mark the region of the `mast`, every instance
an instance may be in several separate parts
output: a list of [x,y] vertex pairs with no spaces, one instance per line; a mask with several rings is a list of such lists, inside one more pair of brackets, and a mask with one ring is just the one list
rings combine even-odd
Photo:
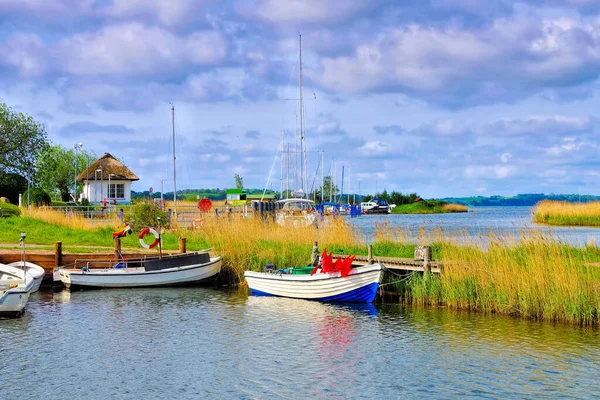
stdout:
[[280,178],[280,199],[283,199],[283,178],[284,158],[285,147],[284,136],[284,132],[282,129],[281,149],[281,157]]
[[304,115],[303,92],[303,87],[302,64],[302,45],[301,34],[299,34],[299,84],[300,118],[300,138],[301,176],[301,186],[302,192],[305,192],[305,188],[307,191],[307,180],[305,168],[306,168],[306,152],[304,140]]
[[324,151],[322,151],[321,158],[321,179],[322,183],[321,194],[321,204],[325,203],[324,202],[324,160]]
[[177,211],[176,194],[177,191],[176,186],[176,163],[175,142],[175,114],[174,105],[172,105],[172,124],[173,146],[173,163],[174,185],[174,192],[173,196],[174,202],[174,212],[175,216],[177,215]]
[[[341,186],[340,203],[344,202],[343,201],[343,197],[344,185],[344,164],[342,167],[342,181]],[[336,202],[337,204],[337,201]]]

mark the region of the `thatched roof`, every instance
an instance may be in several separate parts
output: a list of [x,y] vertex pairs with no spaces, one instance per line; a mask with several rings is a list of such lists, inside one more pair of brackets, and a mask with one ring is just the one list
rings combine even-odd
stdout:
[[[117,180],[125,180],[136,181],[140,179],[124,165],[108,153],[104,153],[104,155],[89,165],[89,167],[78,175],[76,179],[79,183],[85,180],[94,180],[94,172],[98,169],[102,170],[102,177],[106,180],[110,174],[114,174],[110,179]],[[96,175],[100,180],[100,172]]]

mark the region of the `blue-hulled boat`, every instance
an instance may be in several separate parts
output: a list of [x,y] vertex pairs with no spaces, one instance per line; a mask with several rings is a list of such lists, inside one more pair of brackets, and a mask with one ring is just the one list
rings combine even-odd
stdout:
[[310,275],[312,267],[300,267],[304,269],[297,272],[293,269],[270,272],[261,272],[245,271],[245,278],[253,295],[264,295],[323,301],[356,302],[364,302],[368,303],[373,302],[383,276],[383,267],[380,263],[362,266],[354,265],[345,277],[340,271],[322,273],[319,267]]

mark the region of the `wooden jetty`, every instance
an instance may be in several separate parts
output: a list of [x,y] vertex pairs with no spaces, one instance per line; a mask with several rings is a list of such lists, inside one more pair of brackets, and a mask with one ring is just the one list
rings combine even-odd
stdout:
[[[441,273],[443,266],[441,262],[431,260],[431,248],[428,246],[418,246],[415,251],[415,258],[379,257],[373,256],[372,245],[368,245],[368,256],[355,256],[354,264],[367,264],[380,263],[385,265],[387,269],[399,271],[407,271],[411,272],[415,271],[420,272]],[[333,257],[346,257],[347,255],[338,254]]]

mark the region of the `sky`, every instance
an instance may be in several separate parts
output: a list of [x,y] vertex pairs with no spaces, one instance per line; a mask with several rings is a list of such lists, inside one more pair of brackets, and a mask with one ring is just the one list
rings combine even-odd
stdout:
[[45,124],[50,141],[72,149],[77,142],[98,156],[109,151],[140,177],[132,190],[173,191],[173,140],[171,106],[175,108],[176,189],[235,187],[234,174],[239,174],[248,188],[299,189],[296,150],[300,135],[299,33],[302,37],[303,103],[308,186],[319,185],[321,174],[334,176],[336,185],[348,193],[372,194],[383,190],[417,194],[427,198],[554,193],[600,194],[600,117],[600,0],[227,0],[0,0],[0,100]]

